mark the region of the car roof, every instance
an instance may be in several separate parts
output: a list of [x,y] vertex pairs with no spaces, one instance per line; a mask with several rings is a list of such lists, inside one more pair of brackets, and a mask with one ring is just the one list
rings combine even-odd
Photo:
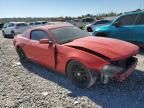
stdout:
[[140,14],[144,13],[144,11],[133,11],[131,12],[126,12],[123,14],[121,15],[127,15],[136,14]]
[[8,22],[11,23],[18,24],[25,23],[27,22]]
[[41,29],[46,30],[58,28],[67,27],[71,27],[75,25],[69,24],[65,23],[67,24],[57,24],[45,25],[37,27],[34,27],[30,30]]

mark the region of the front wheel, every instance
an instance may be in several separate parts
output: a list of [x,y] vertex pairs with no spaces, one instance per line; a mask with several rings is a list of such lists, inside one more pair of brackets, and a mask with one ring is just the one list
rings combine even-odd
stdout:
[[4,31],[2,31],[2,34],[5,39],[6,37],[6,35]]
[[96,79],[97,77],[92,75],[92,72],[84,66],[84,65],[77,61],[73,60],[74,61],[70,61],[67,67],[67,75],[68,77],[72,82],[73,83],[77,86],[81,88],[88,88],[92,86],[96,81]]

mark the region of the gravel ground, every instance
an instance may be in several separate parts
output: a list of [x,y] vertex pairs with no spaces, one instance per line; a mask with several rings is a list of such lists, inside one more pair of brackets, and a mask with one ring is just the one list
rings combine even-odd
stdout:
[[69,80],[64,76],[49,70],[35,63],[23,64],[20,63],[17,55],[12,44],[12,39],[4,39],[0,33],[0,48],[1,46],[0,53],[0,108],[144,108],[144,57],[142,54],[137,56],[139,61],[137,68],[133,74],[125,81],[121,83],[113,81],[106,85],[102,85],[99,81],[92,88],[83,90],[78,88],[71,84]]

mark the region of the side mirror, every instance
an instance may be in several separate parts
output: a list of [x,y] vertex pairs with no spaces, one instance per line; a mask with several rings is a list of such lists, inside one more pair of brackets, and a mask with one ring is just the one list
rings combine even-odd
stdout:
[[113,25],[117,27],[120,27],[121,25],[122,24],[118,21],[116,21]]
[[39,43],[42,44],[47,44],[52,45],[54,43],[50,40],[48,39],[40,39]]

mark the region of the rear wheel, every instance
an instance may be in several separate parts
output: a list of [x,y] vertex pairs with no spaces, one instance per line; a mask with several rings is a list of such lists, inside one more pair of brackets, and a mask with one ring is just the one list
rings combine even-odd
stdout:
[[70,61],[67,67],[67,75],[70,80],[77,86],[81,88],[88,88],[92,86],[96,81],[96,79],[97,77],[92,75],[91,71],[84,66],[84,65],[77,61],[73,60],[74,61]]
[[22,48],[18,47],[17,50],[17,52],[19,56],[21,62],[28,62],[28,59],[25,54]]

